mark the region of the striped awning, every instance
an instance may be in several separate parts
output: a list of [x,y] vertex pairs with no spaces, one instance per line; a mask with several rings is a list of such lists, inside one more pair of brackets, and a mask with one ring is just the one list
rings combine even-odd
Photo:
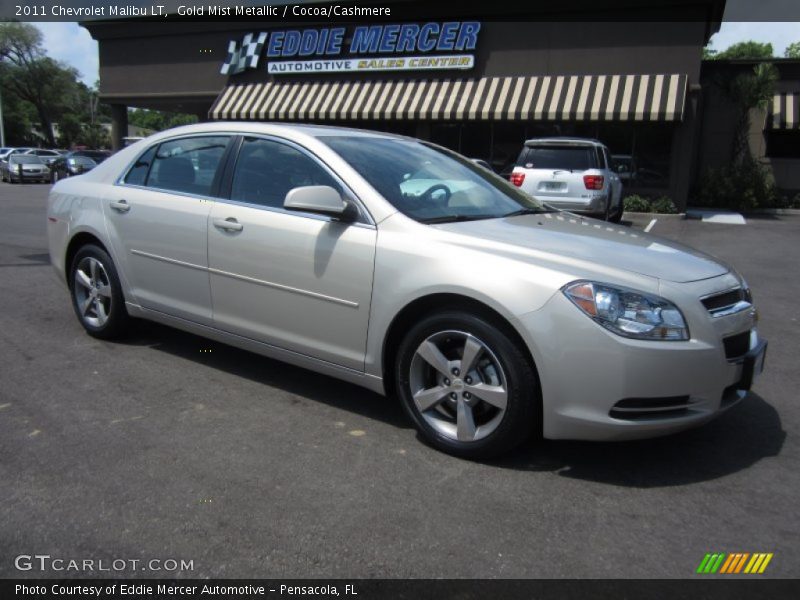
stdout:
[[775,94],[769,108],[766,123],[767,129],[778,129],[787,130],[800,129],[800,91],[796,92],[787,92]]
[[440,120],[475,121],[498,120],[569,121],[674,121],[682,119],[687,83],[687,75],[671,74],[611,75],[471,78],[459,79],[288,82],[274,81],[262,83],[228,85],[220,94],[209,113],[212,119],[278,120],[294,121],[365,120]]

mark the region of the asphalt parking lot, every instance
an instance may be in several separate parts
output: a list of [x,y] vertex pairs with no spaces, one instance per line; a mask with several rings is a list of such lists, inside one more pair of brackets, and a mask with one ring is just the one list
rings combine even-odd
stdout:
[[[0,577],[87,576],[93,573],[15,570],[15,556],[45,554],[65,559],[192,560],[194,569],[175,572],[123,571],[114,575],[158,577],[347,577],[435,578],[691,577],[706,552],[770,552],[775,554],[764,577],[795,577],[800,563],[798,401],[800,215],[751,219],[742,227],[674,218],[659,218],[652,232],[699,247],[735,265],[750,282],[761,313],[760,333],[770,341],[766,372],[747,400],[705,427],[662,439],[624,443],[547,442],[529,445],[499,461],[482,464],[452,458],[422,445],[397,403],[348,384],[160,326],[142,323],[125,343],[105,343],[85,336],[48,264],[44,210],[49,185],[0,186]],[[631,226],[644,227],[650,217],[639,217]]]

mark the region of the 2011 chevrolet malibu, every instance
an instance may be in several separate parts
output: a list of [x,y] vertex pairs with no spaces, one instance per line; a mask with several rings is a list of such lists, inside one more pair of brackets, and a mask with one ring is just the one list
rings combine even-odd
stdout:
[[763,367],[766,342],[759,338],[750,290],[740,275],[713,257],[648,234],[551,209],[468,159],[428,142],[386,134],[316,126],[228,122],[187,126],[163,132],[125,148],[83,176],[57,182],[50,194],[47,219],[51,261],[69,290],[76,315],[88,334],[105,340],[122,334],[131,317],[150,319],[398,397],[424,439],[437,448],[464,457],[483,457],[504,452],[535,433],[554,439],[616,440],[661,435],[703,423],[742,399]]

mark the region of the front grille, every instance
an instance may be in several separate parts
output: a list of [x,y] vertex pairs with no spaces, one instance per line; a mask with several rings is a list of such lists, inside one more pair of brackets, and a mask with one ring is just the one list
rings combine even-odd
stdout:
[[724,338],[723,341],[726,358],[729,360],[736,360],[744,356],[749,351],[750,345],[750,331],[745,331],[745,332]]
[[712,315],[721,312],[734,306],[739,302],[748,301],[748,295],[744,289],[739,288],[706,297],[700,300],[705,307]]
[[613,418],[632,421],[639,420],[647,420],[680,417],[690,414],[692,402],[689,395],[681,396],[646,398],[629,398],[618,401],[608,414]]

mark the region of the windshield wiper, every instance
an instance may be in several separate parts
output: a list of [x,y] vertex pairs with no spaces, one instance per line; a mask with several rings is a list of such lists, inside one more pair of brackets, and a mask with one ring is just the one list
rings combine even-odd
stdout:
[[531,214],[540,214],[545,213],[556,212],[556,209],[540,208],[525,208],[503,215],[503,218]]
[[426,224],[435,224],[481,220],[497,218],[500,216],[496,215],[445,215],[447,216],[434,217],[426,219],[420,219],[420,222]]

